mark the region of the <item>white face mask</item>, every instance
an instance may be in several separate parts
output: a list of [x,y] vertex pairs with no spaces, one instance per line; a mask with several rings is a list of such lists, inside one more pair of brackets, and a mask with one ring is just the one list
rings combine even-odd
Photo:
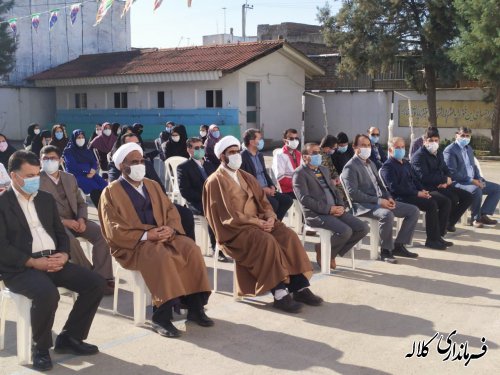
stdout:
[[36,135],[40,134],[40,129],[34,129],[34,134]]
[[111,129],[107,129],[103,131],[103,134],[106,136],[110,136],[112,132]]
[[180,140],[180,136],[172,136],[171,138],[173,142],[179,142]]
[[439,147],[439,144],[436,142],[430,142],[426,144],[425,145],[425,146],[429,152],[433,154],[436,153]]
[[290,140],[292,141],[287,141],[287,146],[291,149],[295,150],[298,146],[299,145],[299,141],[297,140]]
[[199,133],[201,137],[205,137],[207,134],[207,132],[205,131],[200,131]]
[[42,170],[46,172],[48,174],[52,174],[56,172],[59,168],[59,161],[53,160],[42,160]]
[[98,136],[102,134],[102,130],[96,130],[96,135],[98,135]]
[[134,165],[130,167],[130,173],[128,177],[134,181],[139,182],[140,182],[144,179],[146,171],[146,168],[144,164],[137,164],[139,165]]
[[361,159],[366,160],[370,157],[372,149],[369,147],[365,148],[359,148],[359,153],[358,155]]
[[76,144],[79,148],[80,147],[84,146],[85,143],[85,139],[80,139],[82,138],[76,140]]
[[234,170],[238,170],[241,166],[242,162],[241,154],[237,153],[239,154],[234,154],[229,156],[229,161],[227,164],[228,167]]

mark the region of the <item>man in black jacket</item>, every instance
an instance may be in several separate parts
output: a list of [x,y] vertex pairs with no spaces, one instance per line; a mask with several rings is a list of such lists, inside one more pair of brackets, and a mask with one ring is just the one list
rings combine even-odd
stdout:
[[445,163],[442,151],[439,150],[439,144],[440,138],[437,128],[429,128],[425,135],[424,145],[412,156],[411,163],[412,168],[415,175],[425,189],[430,192],[437,191],[447,197],[451,200],[451,210],[448,222],[447,230],[451,233],[456,231],[455,225],[471,204],[473,199],[472,194],[464,190],[453,187],[450,171]]
[[290,196],[277,192],[275,187],[266,169],[263,155],[259,151],[263,149],[264,143],[261,132],[257,129],[249,129],[245,131],[243,139],[246,149],[241,152],[242,160],[241,169],[253,175],[258,181],[264,191],[278,218],[281,221],[290,207],[292,206],[293,200]]
[[52,368],[52,364],[48,349],[52,346],[52,336],[51,331],[59,299],[58,287],[63,287],[78,293],[78,298],[61,333],[56,340],[55,351],[59,353],[69,353],[79,355],[90,355],[98,352],[97,346],[82,342],[87,337],[92,322],[104,292],[105,280],[94,272],[68,262],[69,256],[69,240],[60,219],[55,201],[49,193],[38,191],[39,183],[40,164],[37,156],[30,151],[17,151],[9,159],[8,168],[13,186],[0,195],[0,274],[5,284],[12,292],[23,295],[32,300],[31,314],[33,366],[36,370],[48,370]]

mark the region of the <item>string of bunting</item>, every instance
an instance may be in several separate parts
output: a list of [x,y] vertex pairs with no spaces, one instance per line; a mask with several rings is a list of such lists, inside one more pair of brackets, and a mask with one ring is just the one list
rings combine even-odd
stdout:
[[[8,24],[15,38],[18,32],[18,21],[27,18],[31,19],[31,26],[35,32],[37,32],[40,24],[40,17],[45,14],[49,15],[48,25],[49,32],[56,24],[61,10],[70,9],[70,19],[71,25],[75,24],[78,15],[83,4],[99,2],[99,4],[96,16],[95,26],[102,22],[108,11],[114,4],[115,0],[85,0],[83,1],[58,8],[36,13],[30,15],[18,17],[12,17],[5,21],[0,21],[0,25],[6,23]],[[137,0],[122,0],[125,4],[121,16],[123,18]],[[153,0],[153,11],[156,11],[162,4],[164,0]],[[187,0],[188,7],[192,6],[192,0]]]

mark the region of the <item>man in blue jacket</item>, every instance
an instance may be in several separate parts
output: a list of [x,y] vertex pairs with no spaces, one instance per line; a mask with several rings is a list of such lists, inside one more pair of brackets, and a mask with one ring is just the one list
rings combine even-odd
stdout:
[[[500,185],[487,181],[480,175],[479,170],[475,163],[473,150],[469,145],[471,137],[471,129],[466,127],[460,127],[456,135],[455,142],[449,145],[444,151],[444,158],[451,175],[454,187],[470,192],[473,196],[473,200],[471,208],[472,212],[472,224],[479,229],[485,225],[489,226],[493,226],[497,224],[497,220],[490,219],[487,215],[492,215],[500,199]],[[487,196],[481,207],[483,194]]]
[[417,151],[412,158],[411,163],[414,174],[426,190],[430,192],[436,191],[448,197],[451,201],[451,210],[447,229],[450,233],[456,231],[455,225],[472,203],[472,194],[464,190],[452,186],[452,181],[450,172],[443,158],[443,154],[439,149],[439,145],[440,137],[437,129],[428,129],[425,135],[424,146]]

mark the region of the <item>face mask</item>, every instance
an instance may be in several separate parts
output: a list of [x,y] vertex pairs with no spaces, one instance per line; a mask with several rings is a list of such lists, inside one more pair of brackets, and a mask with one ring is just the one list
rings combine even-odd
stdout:
[[457,139],[458,144],[463,147],[467,146],[470,142],[470,138],[461,138],[461,137]]
[[341,146],[337,148],[338,152],[342,154],[346,152],[348,148],[348,146]]
[[228,167],[234,170],[238,170],[241,167],[242,161],[241,155],[238,153],[239,154],[234,154],[229,156],[228,158],[229,160],[227,164]]
[[62,140],[64,135],[63,132],[58,132],[60,131],[56,132],[55,133],[55,138],[58,140]]
[[119,135],[121,134],[121,128],[117,129],[117,133],[116,131],[117,135]]
[[329,155],[333,155],[334,154],[336,150],[334,149],[330,149],[332,150],[329,150],[327,154]]
[[49,144],[51,140],[52,139],[48,138],[44,140],[43,139],[43,143],[42,141],[43,145],[47,146],[48,144],[49,146]]
[[299,141],[297,140],[290,140],[292,141],[287,141],[287,145],[290,149],[294,150],[298,147],[299,143]]
[[322,156],[319,154],[315,154],[317,155],[311,155],[310,164],[313,166],[317,167],[321,165],[322,163]]
[[205,156],[205,150],[203,149],[197,149],[199,150],[194,150],[193,158],[196,160],[200,160],[204,158]]
[[258,143],[257,148],[259,151],[263,149],[264,147],[264,139],[260,139]]
[[1,143],[0,141],[0,152],[3,152],[7,150],[8,146],[7,142],[6,141],[2,141]]
[[171,138],[173,142],[179,142],[180,140],[180,136],[172,136]]
[[219,138],[220,136],[220,131],[212,131],[211,133],[214,138]]
[[51,174],[55,173],[59,168],[59,161],[53,160],[42,160],[42,168],[46,173]]
[[371,148],[361,148],[359,149],[359,153],[358,155],[361,159],[366,160],[370,157],[371,153]]
[[427,144],[425,144],[425,146],[429,152],[433,154],[436,153],[439,147],[439,144],[436,142],[431,142]]
[[85,143],[85,139],[80,139],[82,138],[76,140],[76,144],[79,148],[80,147],[84,146]]
[[102,130],[96,130],[96,135],[100,136],[102,134]]
[[[40,183],[40,179],[39,175],[34,177],[28,178],[23,179],[25,185],[20,188],[26,193],[26,194],[31,195],[35,193],[39,190]],[[23,178],[18,175],[18,177]]]
[[165,130],[167,133],[171,133],[172,129],[171,127],[166,127]]
[[206,137],[207,133],[206,131],[200,131],[199,133],[201,137]]
[[130,172],[128,176],[128,177],[134,181],[139,182],[140,182],[144,179],[146,171],[146,168],[144,164],[140,164],[138,165],[134,165],[130,167]]
[[394,149],[393,156],[394,158],[398,160],[402,160],[404,158],[405,154],[405,149]]
[[379,137],[377,136],[371,136],[370,134],[369,138],[372,144],[375,144],[379,142]]
[[103,131],[103,134],[106,136],[110,136],[112,132],[111,129],[107,129]]
[[34,132],[35,136],[36,135],[40,134],[40,129],[35,129]]

